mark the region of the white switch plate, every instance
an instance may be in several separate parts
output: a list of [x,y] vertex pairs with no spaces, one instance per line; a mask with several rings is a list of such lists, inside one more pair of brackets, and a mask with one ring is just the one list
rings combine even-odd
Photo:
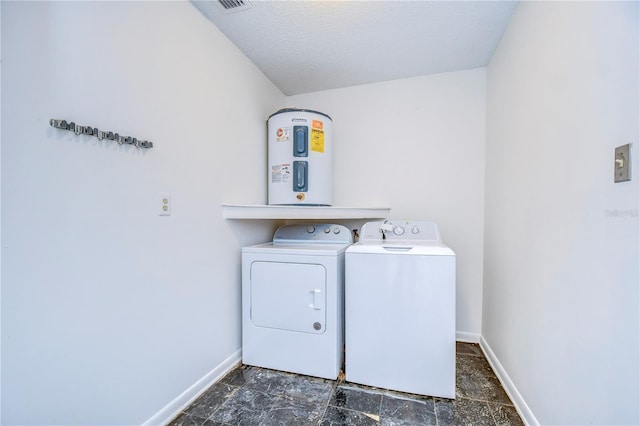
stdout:
[[630,144],[626,144],[615,148],[614,167],[614,182],[622,182],[631,180],[631,160],[630,155],[631,149]]
[[170,216],[171,214],[171,196],[168,194],[161,194],[160,197],[160,206],[159,215],[162,216]]

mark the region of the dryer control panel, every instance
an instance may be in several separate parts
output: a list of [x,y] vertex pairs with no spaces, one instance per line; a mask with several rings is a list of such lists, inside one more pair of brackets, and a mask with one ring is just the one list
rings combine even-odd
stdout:
[[362,227],[360,235],[360,242],[365,243],[379,243],[383,241],[388,243],[399,242],[410,243],[437,244],[442,242],[440,236],[436,223],[425,221],[419,221],[385,220],[365,223]]
[[277,229],[274,235],[273,243],[312,243],[351,244],[353,240],[351,232],[344,226],[336,224],[318,223],[304,224],[286,225]]

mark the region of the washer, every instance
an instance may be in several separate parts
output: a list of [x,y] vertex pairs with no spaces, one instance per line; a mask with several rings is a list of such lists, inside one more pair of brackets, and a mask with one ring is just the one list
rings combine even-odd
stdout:
[[242,248],[242,356],[244,364],[336,380],[343,366],[344,326],[343,316],[344,306],[344,272],[345,250],[352,242],[351,232],[346,227],[334,224],[285,225],[276,231],[272,243]]
[[410,393],[455,399],[455,322],[456,268],[454,251],[442,244],[437,227],[433,222],[380,222],[368,222],[362,227],[359,242],[349,247],[346,252],[345,325],[345,346],[346,354],[345,373],[347,381]]

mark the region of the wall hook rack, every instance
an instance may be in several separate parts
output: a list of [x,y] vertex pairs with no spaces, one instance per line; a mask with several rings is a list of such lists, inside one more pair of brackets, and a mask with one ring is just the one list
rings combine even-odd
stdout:
[[139,139],[129,136],[123,136],[118,133],[100,130],[96,127],[86,126],[79,125],[73,122],[67,122],[66,120],[50,119],[50,125],[56,128],[71,131],[77,135],[86,134],[84,135],[94,136],[100,140],[106,139],[110,141],[116,142],[121,145],[124,144],[133,145],[139,148],[147,148],[145,149],[153,148],[153,142]]

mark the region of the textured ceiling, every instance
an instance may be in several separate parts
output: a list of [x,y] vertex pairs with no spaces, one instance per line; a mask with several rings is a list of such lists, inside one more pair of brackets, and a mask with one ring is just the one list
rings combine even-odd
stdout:
[[226,14],[216,0],[193,1],[193,4],[206,16],[287,95],[291,95],[423,75],[476,68],[487,65],[517,5],[515,1],[322,1],[278,1],[252,0],[249,8]]

